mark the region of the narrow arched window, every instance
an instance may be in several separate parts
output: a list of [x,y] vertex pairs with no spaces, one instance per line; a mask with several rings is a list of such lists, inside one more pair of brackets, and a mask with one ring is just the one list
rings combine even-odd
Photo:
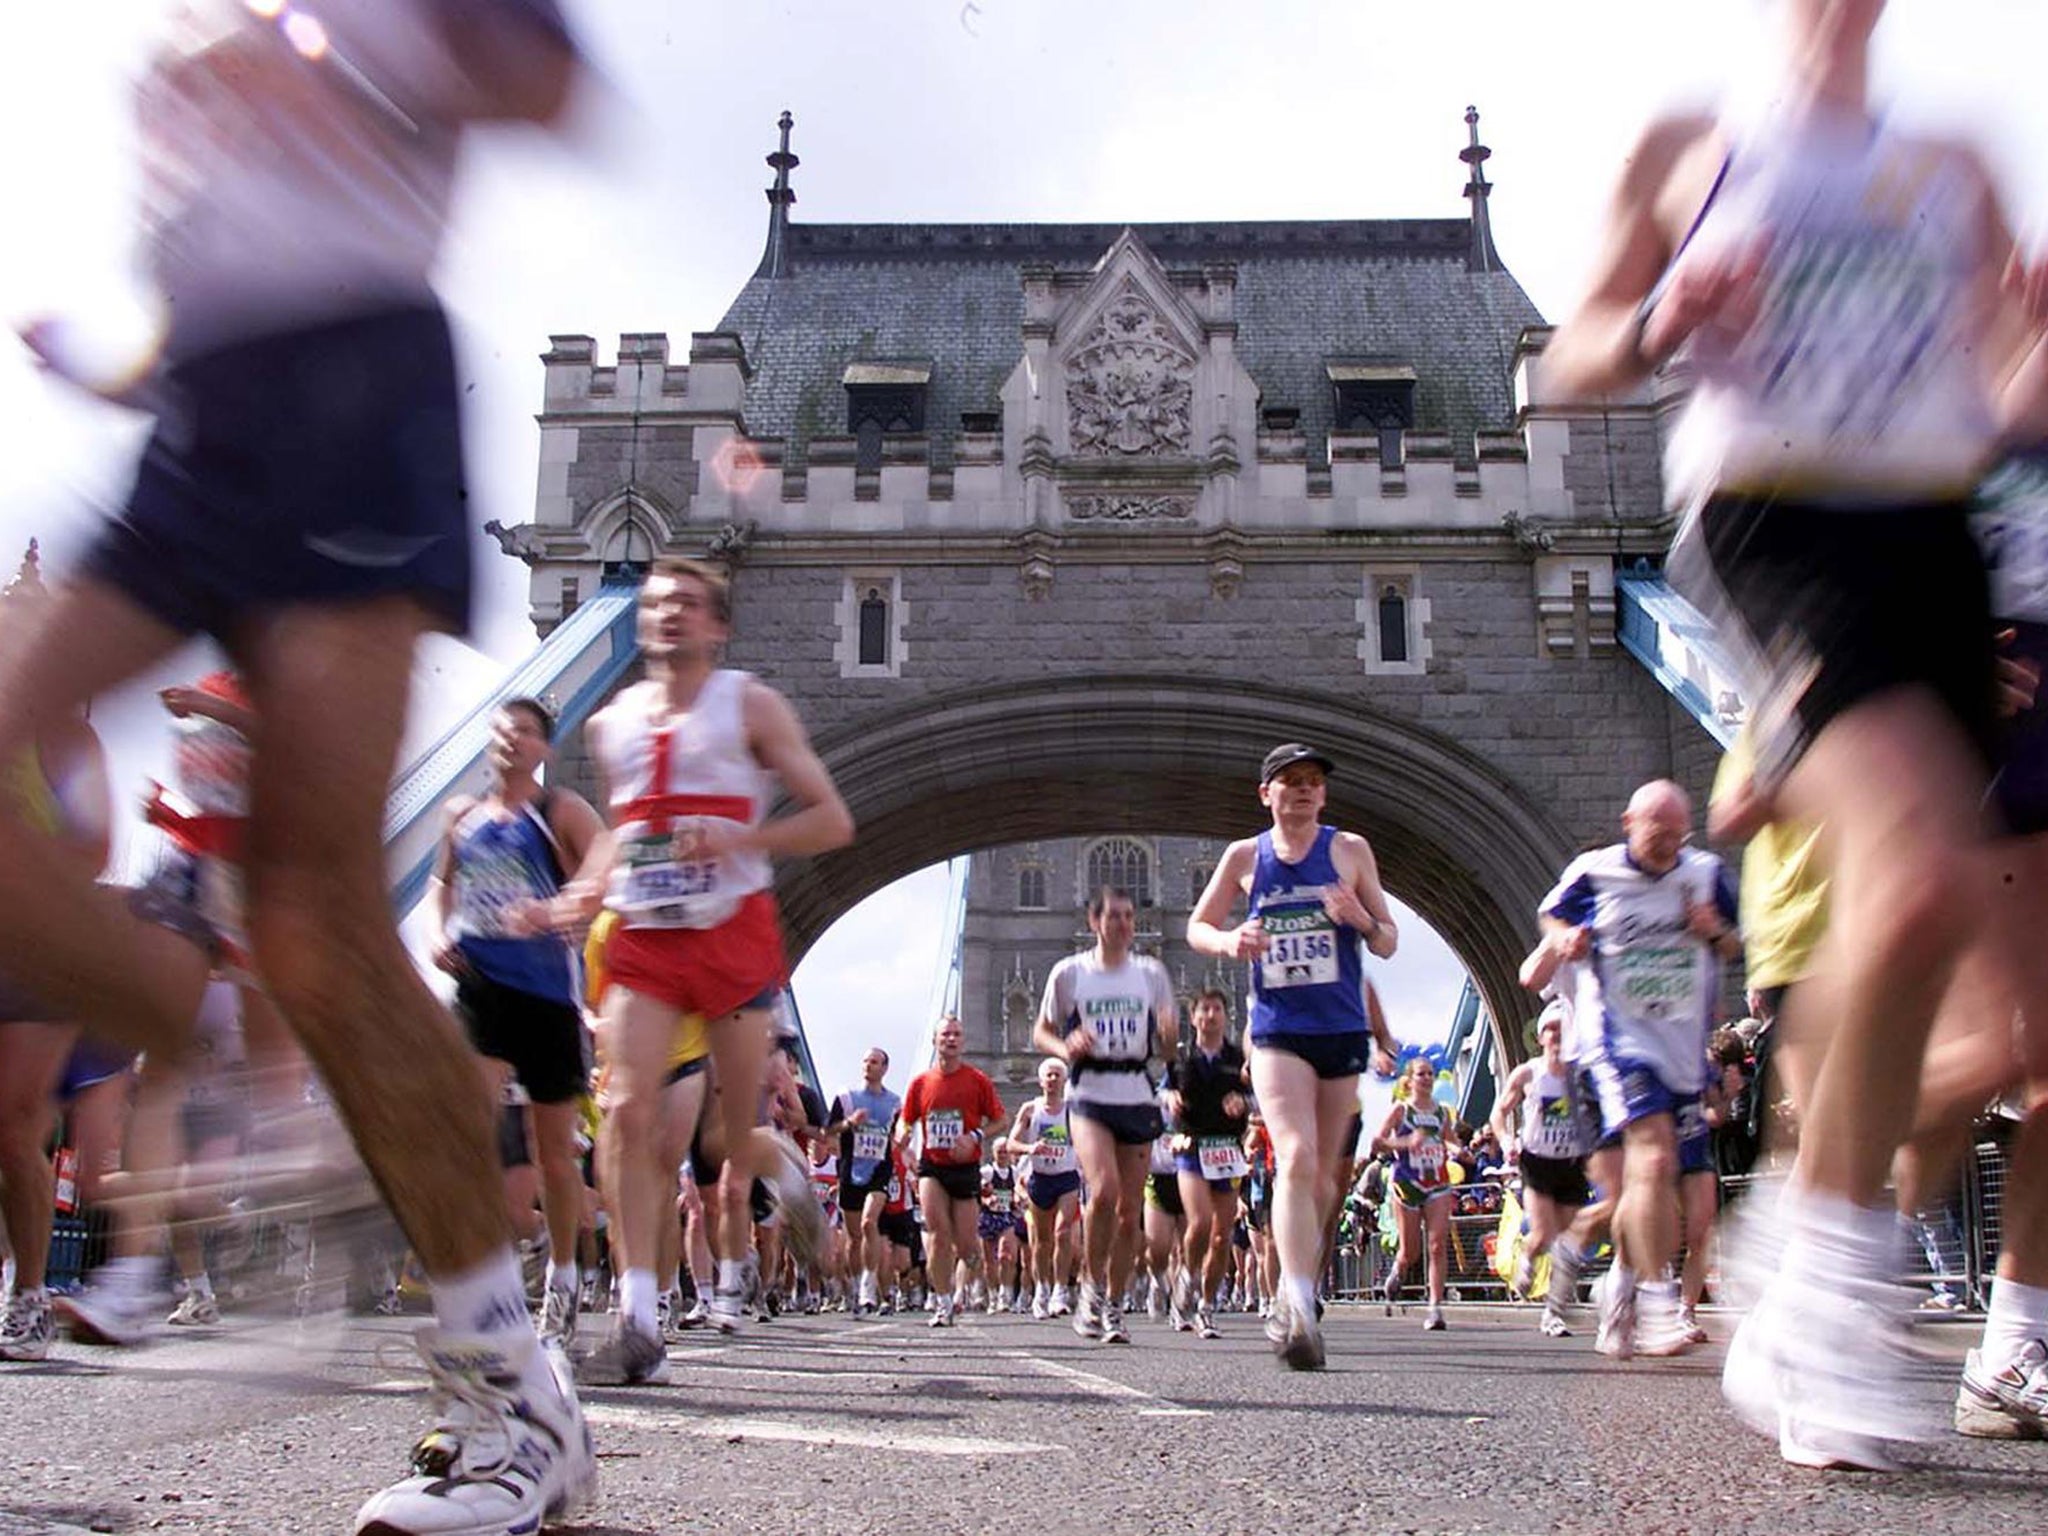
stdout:
[[1382,589],[1377,606],[1380,661],[1388,663],[1405,663],[1409,657],[1408,634],[1408,608],[1406,596],[1399,587],[1389,584]]
[[1047,874],[1044,865],[1028,864],[1020,867],[1018,874],[1018,907],[1025,910],[1044,910],[1048,907]]
[[889,626],[888,600],[878,586],[865,587],[859,606],[858,663],[864,666],[884,666],[888,664]]

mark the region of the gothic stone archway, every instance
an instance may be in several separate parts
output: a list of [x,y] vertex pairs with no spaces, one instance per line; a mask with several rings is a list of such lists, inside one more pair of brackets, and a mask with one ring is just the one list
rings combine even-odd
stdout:
[[1263,823],[1255,793],[1257,766],[1269,747],[1288,739],[1314,742],[1340,765],[1331,783],[1329,818],[1371,839],[1387,885],[1427,918],[1468,966],[1493,1018],[1507,1021],[1509,1059],[1522,1055],[1519,1023],[1528,1006],[1515,973],[1534,936],[1534,908],[1570,852],[1570,842],[1549,815],[1484,761],[1436,733],[1351,702],[1314,694],[1276,692],[1220,681],[1193,687],[1153,677],[1082,675],[945,692],[826,734],[817,743],[861,827],[854,848],[781,871],[778,889],[796,958],[854,903],[907,873],[978,847],[1082,833],[1173,831],[1219,838],[1246,836]]

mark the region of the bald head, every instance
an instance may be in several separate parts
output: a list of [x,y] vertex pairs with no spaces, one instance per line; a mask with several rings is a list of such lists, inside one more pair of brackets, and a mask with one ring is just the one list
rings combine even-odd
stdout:
[[1692,826],[1692,801],[1684,788],[1668,778],[1647,782],[1634,792],[1623,815],[1622,824],[1631,857],[1643,870],[1660,875],[1674,866]]

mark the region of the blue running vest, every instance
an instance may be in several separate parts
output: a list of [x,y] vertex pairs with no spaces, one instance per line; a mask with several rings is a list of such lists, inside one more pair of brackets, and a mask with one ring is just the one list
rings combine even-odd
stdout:
[[1332,921],[1321,904],[1323,889],[1341,883],[1331,850],[1337,829],[1323,825],[1309,853],[1296,865],[1281,860],[1274,849],[1270,829],[1260,834],[1249,897],[1249,914],[1261,920],[1270,945],[1265,957],[1251,962],[1250,1034],[1254,1042],[1273,1034],[1332,1035],[1365,1031],[1367,1027],[1359,931]]

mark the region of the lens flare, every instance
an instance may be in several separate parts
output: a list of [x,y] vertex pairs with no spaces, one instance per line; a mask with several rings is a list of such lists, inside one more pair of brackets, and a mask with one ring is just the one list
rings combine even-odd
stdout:
[[329,45],[329,35],[323,24],[316,18],[303,12],[293,11],[283,21],[282,30],[286,38],[297,52],[308,60],[317,61],[326,55]]
[[735,498],[746,497],[768,469],[758,450],[750,441],[735,437],[726,439],[716,450],[711,463],[712,474],[722,489]]

